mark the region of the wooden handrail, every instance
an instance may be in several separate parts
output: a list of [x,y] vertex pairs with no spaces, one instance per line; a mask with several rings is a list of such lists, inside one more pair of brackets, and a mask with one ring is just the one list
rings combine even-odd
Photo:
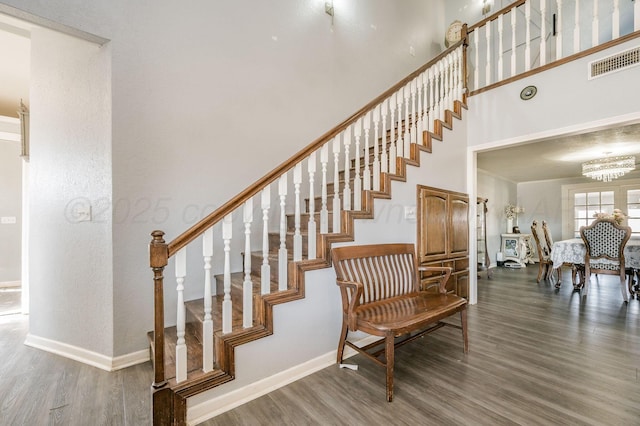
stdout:
[[477,28],[481,27],[487,23],[496,19],[510,10],[518,7],[526,2],[528,0],[518,0],[508,5],[486,18],[471,26],[467,28],[467,33],[471,33],[473,31]]
[[168,245],[168,257],[173,255],[226,216],[238,208],[244,203],[301,161],[320,148],[328,141],[384,100],[393,93],[440,60],[465,43],[466,37],[460,41],[444,51],[430,61],[413,72],[377,97],[341,123],[317,139],[271,171],[266,175],[252,184],[243,191],[171,241]]

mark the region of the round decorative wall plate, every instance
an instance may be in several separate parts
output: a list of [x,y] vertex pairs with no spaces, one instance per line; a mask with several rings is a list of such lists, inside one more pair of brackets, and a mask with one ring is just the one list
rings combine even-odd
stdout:
[[529,100],[534,97],[537,93],[537,89],[536,86],[527,86],[521,91],[520,96],[522,100]]

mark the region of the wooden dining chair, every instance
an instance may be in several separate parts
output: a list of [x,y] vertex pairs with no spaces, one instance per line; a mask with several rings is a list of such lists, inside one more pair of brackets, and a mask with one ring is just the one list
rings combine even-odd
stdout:
[[[613,219],[596,219],[588,226],[584,226],[580,228],[580,234],[585,244],[586,249],[585,258],[585,283],[583,287],[585,297],[588,293],[591,274],[606,275],[615,275],[619,277],[620,281],[620,288],[625,302],[628,302],[624,249],[631,235],[632,229],[627,226],[618,225]],[[609,262],[602,261],[607,259]]]
[[[572,285],[576,288],[579,281],[583,286],[584,282],[584,265],[565,262],[560,267],[570,267],[572,274]],[[542,228],[546,245],[548,249],[548,254],[550,258],[553,245],[553,240],[547,223],[544,219],[542,222]],[[558,277],[558,281],[555,288],[559,288],[561,268],[557,268]],[[551,266],[551,272],[549,273],[549,277],[552,277],[553,272],[553,268]]]
[[531,226],[531,232],[535,241],[536,246],[536,250],[538,254],[538,263],[539,267],[538,271],[537,282],[539,283],[543,275],[545,276],[545,280],[549,279],[553,270],[553,266],[550,257],[550,250],[546,247],[546,243],[540,240],[538,228],[538,224],[536,220],[534,220]]

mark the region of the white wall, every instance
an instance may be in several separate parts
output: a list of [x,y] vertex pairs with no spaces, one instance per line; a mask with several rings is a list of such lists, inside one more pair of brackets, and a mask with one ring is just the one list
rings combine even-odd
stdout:
[[[72,196],[86,196],[96,214],[93,222],[73,226],[57,221],[47,235],[60,234],[61,242],[73,242],[72,256],[41,243],[33,229],[34,254],[33,270],[65,270],[49,276],[48,290],[32,303],[44,303],[44,297],[78,282],[95,291],[84,295],[89,308],[78,312],[73,301],[59,300],[55,308],[45,306],[33,319],[40,322],[75,309],[77,324],[92,324],[96,306],[113,298],[112,319],[105,322],[112,328],[113,351],[105,344],[88,344],[104,354],[118,356],[146,348],[146,332],[152,328],[152,275],[148,265],[147,247],[152,229],[164,229],[169,241],[207,213],[224,202],[438,53],[441,47],[443,0],[335,2],[334,25],[324,11],[324,0],[266,2],[251,0],[228,2],[197,1],[180,5],[164,0],[149,4],[120,0],[105,2],[6,0],[1,4],[110,40],[101,54],[111,56],[111,78],[94,86],[93,96],[77,97],[67,110],[79,114],[101,111],[89,122],[108,120],[111,129],[100,128],[93,136],[112,150],[112,168],[74,169],[59,186],[48,185],[47,192],[34,191],[33,205],[45,211],[55,210],[59,215],[63,206],[52,207],[50,197],[62,204]],[[77,342],[90,331],[66,330],[55,320],[34,329],[54,339]],[[38,62],[38,55],[63,50],[44,37],[33,41],[33,59]],[[69,191],[73,181],[108,182],[113,175],[113,192],[87,186],[80,191]],[[55,96],[40,97],[40,108],[51,113],[61,107]],[[112,241],[113,262],[95,264],[109,256],[95,256],[95,246],[109,247]],[[98,282],[87,279],[75,266],[76,262],[101,274]],[[48,83],[54,96],[55,80],[63,74],[33,76]],[[113,232],[86,234],[84,229],[111,225],[113,221]],[[96,155],[84,150],[74,161],[91,161]],[[44,138],[44,126],[54,126],[47,116],[36,132]],[[112,111],[102,111],[104,96],[111,100]],[[167,306],[174,306],[174,291],[168,290]],[[73,113],[68,117],[55,117],[64,123],[77,118]],[[42,119],[32,106],[32,123]],[[105,78],[102,70],[97,70],[97,79]],[[69,160],[55,158],[62,166]],[[415,57],[409,54],[410,45],[415,49]],[[106,317],[98,312],[101,324]],[[34,166],[34,181],[39,173]]]
[[[21,100],[28,106],[29,102],[28,96],[29,90],[28,85],[30,48],[29,46],[30,42],[25,32],[20,34],[20,30],[9,26],[3,20],[0,24],[0,58],[2,58],[2,65],[0,68],[0,100],[0,116],[14,117],[17,118]],[[8,26],[12,31],[4,31]]]
[[111,217],[93,208],[94,220],[90,222],[77,222],[73,209],[94,199],[111,199],[110,96],[110,53],[108,47],[102,47],[45,29],[36,29],[32,32],[31,129],[29,209],[30,213],[30,339],[47,339],[103,354],[111,354],[113,350],[113,290]]
[[564,184],[583,183],[585,179],[578,178],[574,179],[567,179],[518,183],[518,198],[521,204],[526,209],[523,215],[523,226],[521,226],[522,232],[530,232],[531,223],[535,220],[541,225],[544,219],[549,225],[549,230],[554,241],[563,239],[562,232],[562,195],[561,186]]
[[[19,120],[0,117],[0,156],[0,217],[15,218],[15,223],[0,224],[0,276],[0,283],[21,281],[21,235],[22,213],[22,171],[21,148],[19,138]],[[11,124],[15,124],[17,140],[4,140],[2,134],[10,135]]]
[[[114,275],[116,352],[120,355],[146,346],[145,332],[152,328],[151,281],[146,245],[152,229],[164,229],[171,240],[190,225],[183,216],[185,205],[198,205],[201,217],[223,203],[362,106],[438,52],[431,42],[434,33],[441,28],[430,7],[441,2],[336,2],[334,27],[321,1],[260,2],[247,0],[230,2],[191,2],[176,21],[172,3],[164,2],[151,8],[131,2],[119,5],[128,12],[117,18],[113,40],[114,64],[113,97],[114,119],[114,200],[132,206],[130,215],[114,210]],[[164,220],[156,208],[163,200],[170,213]],[[166,304],[174,307],[175,292],[170,291]],[[409,56],[409,45],[415,45],[416,57]],[[134,219],[133,211],[142,213]]]
[[[542,220],[547,220],[551,234],[554,241],[568,238],[572,238],[572,235],[565,235],[566,229],[573,230],[573,223],[568,223],[563,226],[563,213],[562,208],[564,202],[567,206],[568,200],[563,199],[562,186],[565,185],[586,184],[601,185],[603,184],[586,178],[574,178],[572,179],[563,179],[518,183],[517,190],[519,204],[525,207],[526,211],[523,215],[523,223],[527,224],[528,230],[533,220],[537,220],[541,225]],[[612,185],[624,184],[627,181],[640,178],[640,174],[636,171],[628,174],[623,177],[616,180]],[[522,225],[521,229],[524,233],[524,228]]]
[[[588,63],[637,45],[636,39],[598,53],[564,64],[549,71],[520,80],[471,97],[469,101],[469,145],[480,149],[540,139],[594,129],[620,123],[640,120],[636,91],[630,89],[640,78],[640,67],[633,67],[591,80],[587,78]],[[519,96],[521,90],[528,85],[535,85],[538,90],[537,95],[529,101],[522,101]]]
[[[501,249],[501,234],[506,232],[507,229],[506,218],[504,214],[504,208],[507,204],[520,205],[520,199],[517,185],[513,182],[509,181],[478,169],[477,174],[477,196],[488,199],[487,206],[487,229],[486,231],[488,251],[490,258],[491,265],[495,267],[497,260],[497,254]],[[525,221],[519,220],[521,232],[526,232]]]

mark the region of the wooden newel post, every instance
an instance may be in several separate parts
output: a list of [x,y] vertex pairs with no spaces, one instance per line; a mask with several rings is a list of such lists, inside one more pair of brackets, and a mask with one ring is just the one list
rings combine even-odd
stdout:
[[154,275],[154,378],[154,382],[152,386],[157,389],[163,387],[166,383],[164,367],[164,314],[163,291],[163,271],[168,262],[168,246],[163,239],[164,231],[156,230],[151,233],[152,237],[149,248],[150,260],[150,266]]
[[467,49],[469,45],[469,38],[467,30],[468,27],[466,23],[462,25],[461,34],[461,38],[463,41],[462,66],[463,90],[463,94],[468,94],[468,84],[467,61]]

